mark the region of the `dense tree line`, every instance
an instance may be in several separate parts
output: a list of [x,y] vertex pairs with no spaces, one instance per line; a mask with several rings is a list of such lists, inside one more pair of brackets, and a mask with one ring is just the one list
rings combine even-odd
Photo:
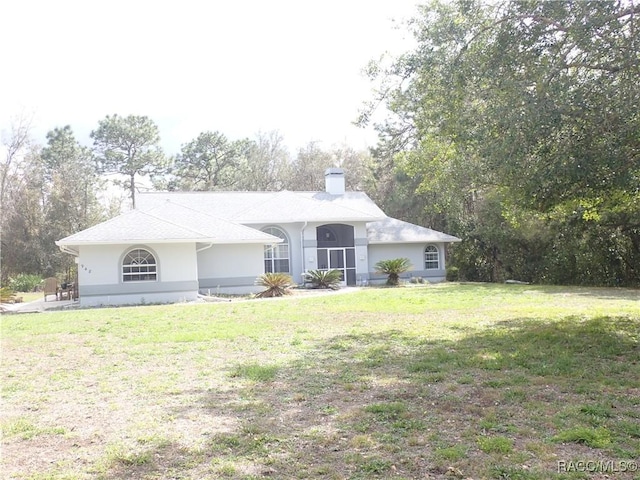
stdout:
[[[254,139],[231,140],[220,132],[205,131],[182,146],[179,154],[167,155],[160,147],[160,133],[156,124],[148,117],[107,115],[90,134],[94,144],[86,147],[77,141],[70,126],[55,128],[48,133],[45,146],[35,144],[31,137],[28,119],[18,118],[3,139],[6,154],[0,169],[2,207],[0,222],[2,234],[1,262],[3,284],[18,274],[73,276],[73,257],[58,250],[55,241],[112,217],[127,208],[134,207],[136,194],[141,189],[209,191],[214,190],[263,191],[292,190],[324,190],[324,172],[328,167],[341,166],[349,171],[348,188],[362,190],[366,183],[370,155],[344,146],[324,150],[315,143],[310,143],[292,156],[286,147],[283,138],[278,132],[258,133]],[[114,195],[114,187],[123,195]]]
[[100,202],[99,193],[105,186],[97,171],[92,150],[79,144],[70,127],[56,128],[47,134],[47,144],[43,146],[35,144],[30,135],[30,121],[21,116],[13,124],[12,129],[3,140],[5,151],[4,162],[0,165],[2,210],[0,214],[2,282],[6,283],[7,279],[18,274],[36,274],[44,276],[65,274],[74,268],[72,257],[59,251],[54,242],[70,234],[93,225],[112,216],[120,209],[118,204],[111,205]]
[[7,156],[0,168],[2,281],[18,273],[54,274],[72,268],[71,257],[58,251],[54,241],[119,213],[122,203],[103,201],[108,183],[117,183],[128,195],[131,206],[140,187],[168,190],[323,190],[325,168],[335,166],[347,169],[347,189],[366,191],[388,215],[450,233],[464,239],[450,251],[451,278],[500,282],[509,278],[547,284],[640,285],[640,74],[639,6],[629,1],[434,1],[421,7],[406,27],[416,38],[416,49],[390,61],[371,62],[367,70],[378,90],[370,105],[362,110],[360,122],[367,125],[377,105],[385,105],[390,114],[377,127],[380,143],[370,152],[359,152],[344,146],[325,150],[313,142],[291,155],[279,132],[259,133],[252,139],[229,139],[219,131],[204,131],[171,156],[160,150],[160,132],[151,118],[140,116],[106,116],[91,134],[93,145],[84,147],[76,140],[70,127],[52,129],[44,146],[35,145],[29,135],[29,123],[19,118],[3,140]]
[[[420,14],[408,24],[417,41],[415,50],[387,64],[381,62],[370,64],[369,73],[379,87],[374,103],[384,103],[393,114],[378,127],[382,140],[377,149],[376,197],[389,213],[454,233],[466,240],[453,252],[453,261],[465,279],[495,281],[513,278],[535,282],[605,285],[640,285],[640,24],[640,5],[627,1],[544,1],[510,0],[502,2],[458,1],[435,1],[420,8]],[[367,122],[371,111],[363,110],[361,122]]]

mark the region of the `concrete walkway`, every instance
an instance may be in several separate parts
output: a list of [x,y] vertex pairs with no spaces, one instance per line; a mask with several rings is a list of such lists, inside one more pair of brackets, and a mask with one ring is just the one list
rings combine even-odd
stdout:
[[10,313],[36,313],[51,310],[60,310],[72,308],[79,306],[79,302],[76,300],[55,300],[52,294],[47,301],[41,299],[30,302],[7,304],[0,304],[0,310],[3,314]]
[[[47,301],[41,299],[30,302],[10,304],[0,304],[0,311],[2,314],[23,313],[35,313],[47,311],[67,310],[80,307],[78,300],[56,300],[53,294],[49,296]],[[293,295],[289,295],[278,297],[261,299],[261,301],[265,301],[284,300],[298,297],[299,298],[324,295],[328,295],[345,294],[361,290],[364,287],[342,287],[336,290],[326,289],[297,289],[293,291]],[[256,299],[240,296],[237,298],[212,298],[207,300],[200,298],[195,302],[216,301],[238,302],[247,301],[257,302]]]

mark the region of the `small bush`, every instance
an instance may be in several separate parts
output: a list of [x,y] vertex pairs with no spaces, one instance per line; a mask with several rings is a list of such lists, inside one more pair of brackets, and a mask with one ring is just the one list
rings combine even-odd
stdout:
[[255,295],[257,298],[280,297],[291,293],[290,289],[295,285],[290,275],[283,273],[265,273],[256,279],[256,284],[267,288],[265,290]]
[[43,280],[40,276],[36,275],[26,274],[20,274],[13,278],[9,279],[9,287],[17,292],[32,292],[41,284]]
[[16,296],[14,292],[11,288],[6,287],[2,287],[1,289],[0,287],[0,303],[12,303],[16,300]]
[[334,289],[334,290],[339,288],[342,281],[342,272],[339,270],[312,270],[305,273],[305,280],[313,285],[314,288]]
[[446,280],[451,282],[455,282],[459,280],[460,276],[459,272],[459,268],[455,266],[449,266],[451,267],[447,267],[446,274]]
[[395,286],[399,285],[400,274],[404,273],[410,270],[412,266],[408,258],[395,258],[397,259],[383,260],[377,262],[375,266],[376,272],[388,275],[386,284],[390,286]]

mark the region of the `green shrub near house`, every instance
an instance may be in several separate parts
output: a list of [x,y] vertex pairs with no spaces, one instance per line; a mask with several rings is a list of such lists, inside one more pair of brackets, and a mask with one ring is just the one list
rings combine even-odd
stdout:
[[14,277],[9,279],[9,287],[16,292],[30,292],[35,291],[36,288],[42,284],[43,280],[41,276],[32,274],[19,274]]
[[305,282],[311,283],[313,288],[330,289],[334,290],[339,288],[342,281],[342,272],[339,270],[310,270],[304,274],[305,276]]
[[290,294],[290,289],[296,285],[290,275],[283,273],[274,273],[270,272],[259,276],[256,282],[257,285],[265,287],[265,290],[255,295],[258,298],[278,297]]
[[0,289],[0,303],[13,303],[15,300],[16,296],[14,292],[11,288],[7,287],[3,287],[1,288]]
[[375,266],[376,272],[379,273],[388,275],[386,285],[395,286],[399,285],[400,275],[408,271],[412,266],[408,258],[395,258],[397,259],[382,260],[376,263]]

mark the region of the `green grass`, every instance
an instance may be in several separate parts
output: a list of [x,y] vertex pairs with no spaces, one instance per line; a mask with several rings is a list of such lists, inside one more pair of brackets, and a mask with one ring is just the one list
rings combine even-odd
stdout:
[[29,420],[22,417],[18,417],[8,421],[4,421],[0,424],[3,438],[9,438],[15,436],[25,440],[29,440],[37,436],[44,435],[64,435],[67,433],[64,427],[41,427]]
[[595,448],[604,448],[611,444],[611,435],[608,429],[601,427],[596,428],[584,427],[574,427],[569,429],[561,431],[553,437],[553,440],[557,442],[569,442],[580,443]]
[[110,466],[119,464],[125,467],[145,465],[151,461],[152,452],[145,450],[138,451],[132,450],[130,446],[118,444],[119,445],[112,445],[107,447],[107,458],[106,460]]
[[236,365],[233,369],[230,374],[231,377],[247,379],[256,382],[266,382],[274,379],[278,371],[278,367],[273,365],[262,365],[255,363],[245,363],[247,364]]
[[495,453],[507,455],[513,451],[513,442],[511,439],[501,436],[495,437],[482,437],[478,438],[477,443],[481,451],[485,453]]
[[453,445],[455,446],[448,447],[436,448],[433,453],[434,460],[448,463],[456,462],[463,459],[467,456],[466,447],[462,445]]
[[[461,284],[364,289],[353,293],[223,303],[78,310],[2,317],[2,470],[15,479],[218,478],[497,478],[542,479],[589,478],[557,473],[557,462],[601,458],[612,461],[634,460],[640,456],[640,296],[639,290]],[[616,478],[635,479],[632,472],[619,472]]]
[[378,419],[383,420],[394,420],[399,418],[405,413],[407,409],[404,403],[398,402],[392,402],[390,403],[374,404],[366,406],[363,411],[374,414]]

